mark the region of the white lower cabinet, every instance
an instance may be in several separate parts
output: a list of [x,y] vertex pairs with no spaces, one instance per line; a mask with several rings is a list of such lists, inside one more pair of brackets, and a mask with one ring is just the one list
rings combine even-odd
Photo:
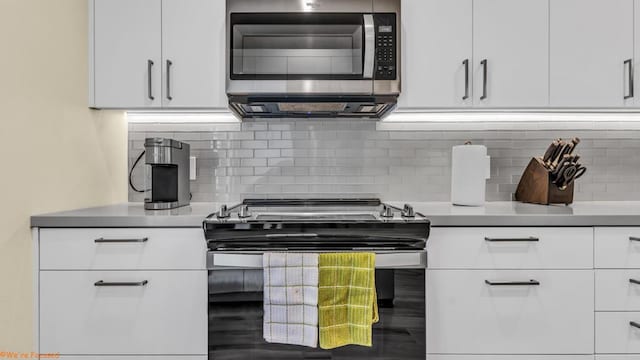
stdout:
[[427,270],[427,353],[432,354],[575,354],[593,354],[594,316],[594,302],[593,298],[594,280],[592,270]]
[[[640,359],[640,312],[598,312],[595,317],[596,329],[596,353],[605,354],[639,354],[635,357]],[[634,322],[635,326],[630,323]]]
[[476,227],[466,228],[433,228],[427,245],[430,256],[429,263],[429,268],[434,269],[593,269],[593,228],[583,227],[579,228],[501,227],[480,228]]
[[600,227],[595,229],[595,267],[607,269],[622,268],[640,268],[640,227],[622,227],[606,228]]
[[[40,271],[40,352],[45,353],[111,355],[207,355],[207,271]],[[182,356],[165,359],[187,359]]]
[[604,270],[598,269],[595,273],[595,285],[596,289],[595,304],[596,311],[640,311],[640,269],[634,270]]
[[112,228],[91,228],[89,229],[40,229],[40,236],[41,240],[39,261],[41,270],[206,270],[206,242],[204,238],[202,229],[186,229]]

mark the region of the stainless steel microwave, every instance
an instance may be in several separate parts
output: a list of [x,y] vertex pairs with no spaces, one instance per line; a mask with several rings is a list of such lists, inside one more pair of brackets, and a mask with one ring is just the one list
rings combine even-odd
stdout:
[[395,108],[400,90],[400,0],[227,0],[227,92],[231,109],[241,118],[270,117],[343,117],[381,118]]

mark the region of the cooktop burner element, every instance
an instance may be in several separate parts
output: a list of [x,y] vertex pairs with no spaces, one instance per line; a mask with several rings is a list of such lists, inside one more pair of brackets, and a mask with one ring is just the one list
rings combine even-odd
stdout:
[[382,203],[379,199],[248,199],[230,208],[225,205],[205,219],[203,226],[210,250],[220,251],[231,250],[254,250],[258,251],[273,250],[365,250],[369,249],[408,250],[424,249],[430,230],[430,223],[424,215],[414,211],[413,207],[407,204],[402,209]]

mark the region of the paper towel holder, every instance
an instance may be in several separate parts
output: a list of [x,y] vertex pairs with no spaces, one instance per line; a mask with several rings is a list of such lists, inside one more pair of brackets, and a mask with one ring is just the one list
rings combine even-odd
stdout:
[[484,206],[486,199],[486,180],[490,178],[490,158],[487,154],[487,149],[485,145],[473,145],[471,141],[467,140],[463,145],[454,146],[452,150],[451,182],[451,204],[459,206]]

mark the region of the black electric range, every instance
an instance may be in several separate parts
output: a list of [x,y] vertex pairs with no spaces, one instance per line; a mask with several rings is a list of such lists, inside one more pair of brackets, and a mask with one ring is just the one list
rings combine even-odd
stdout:
[[430,232],[430,222],[424,215],[417,212],[408,204],[401,208],[382,203],[379,199],[248,199],[232,207],[223,206],[204,220],[203,226],[209,249],[216,251],[239,251],[248,250],[259,251],[316,250],[417,250],[424,249]]

